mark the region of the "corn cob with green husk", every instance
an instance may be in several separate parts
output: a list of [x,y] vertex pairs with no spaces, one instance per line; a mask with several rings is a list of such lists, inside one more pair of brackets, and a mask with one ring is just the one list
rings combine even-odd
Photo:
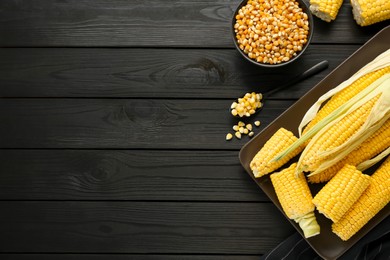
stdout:
[[380,127],[375,133],[366,140],[359,146],[340,161],[327,168],[323,171],[316,174],[310,174],[307,176],[310,183],[319,183],[329,181],[343,166],[347,164],[355,166],[361,165],[360,170],[363,170],[369,167],[372,163],[369,164],[368,167],[364,167],[364,165],[372,160],[377,160],[373,162],[381,160],[385,156],[390,153],[390,120],[387,120],[385,124]]
[[342,218],[337,222],[332,224],[332,231],[345,241],[352,237],[355,234],[370,220],[382,209],[390,202],[390,156],[385,161],[371,177],[371,183],[359,198]]
[[304,134],[316,124],[346,102],[370,85],[375,81],[384,75],[390,72],[390,66],[385,67],[366,74],[358,78],[346,87],[337,93],[328,100],[315,115],[308,124],[304,127],[303,134]]
[[[328,160],[331,160],[333,164],[339,161],[356,148],[382,126],[390,116],[390,73],[386,73],[351,98],[326,116],[313,126],[295,142],[271,161],[277,161],[283,158],[296,148],[310,140],[299,158],[297,169],[297,174],[302,171],[316,171],[315,174],[326,169],[318,167]],[[300,134],[303,127],[315,117],[322,104],[327,101],[333,96],[349,86],[352,83],[361,77],[374,71],[390,66],[390,48],[361,69],[351,77],[335,88],[324,94],[306,113],[298,129]],[[313,162],[311,162],[312,158],[306,154],[310,155],[314,152],[315,156]],[[328,168],[332,164],[327,164]]]
[[291,166],[279,172],[271,174],[270,178],[278,199],[281,205],[283,210],[288,218],[293,220],[298,223],[304,233],[304,236],[308,238],[316,235],[320,233],[320,228],[316,220],[314,213],[315,206],[312,201],[313,198],[303,173],[296,177],[295,174],[296,163],[293,163]]
[[353,166],[347,164],[319,191],[313,199],[313,201],[318,211],[334,222],[339,221],[342,217],[359,198],[370,183],[370,176],[362,173]]
[[335,20],[339,10],[343,2],[343,0],[310,0],[310,6],[309,8],[312,13],[319,18],[327,22],[332,22],[330,21]]
[[[305,131],[307,132],[321,121],[325,120],[328,116],[344,105],[354,97],[368,88],[381,77],[390,73],[390,49],[375,57],[376,58],[362,68],[349,78],[320,97],[308,110],[305,114],[298,128],[299,136],[302,137],[302,130],[305,126]],[[309,125],[312,120],[313,122],[309,127]]]
[[264,145],[254,157],[250,163],[250,167],[255,177],[258,178],[270,173],[274,171],[286,163],[292,158],[301,152],[304,146],[299,147],[293,152],[288,156],[277,162],[269,163],[269,161],[281,151],[286,148],[293,143],[298,139],[292,132],[287,130],[284,128],[279,128],[275,133]]
[[352,10],[353,16],[356,22],[361,26],[366,26],[389,19],[390,19],[390,1],[386,0],[351,0]]
[[[298,171],[313,172],[319,169],[320,165],[327,160],[329,160],[331,155],[325,157],[323,154],[343,145],[362,128],[372,111],[374,106],[380,97],[382,95],[378,94],[367,102],[335,123],[330,125],[319,132],[309,143],[306,147],[301,156],[298,163]],[[361,138],[356,141],[364,140]]]

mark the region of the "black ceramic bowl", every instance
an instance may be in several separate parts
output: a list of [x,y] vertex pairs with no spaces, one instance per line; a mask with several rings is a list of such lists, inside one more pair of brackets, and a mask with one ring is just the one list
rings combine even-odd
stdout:
[[296,52],[296,56],[293,57],[287,61],[279,63],[273,64],[258,62],[256,60],[249,58],[249,56],[240,49],[236,37],[236,35],[234,27],[236,23],[236,16],[241,8],[245,5],[247,4],[248,0],[243,0],[236,9],[233,15],[231,26],[231,30],[234,44],[239,53],[247,60],[256,65],[266,67],[278,67],[286,65],[291,63],[298,59],[305,51],[310,43],[312,38],[314,26],[313,17],[310,11],[308,6],[305,2],[304,0],[295,0],[299,5],[303,12],[307,14],[308,18],[309,26],[309,30],[307,38],[307,42],[302,46],[302,50]]

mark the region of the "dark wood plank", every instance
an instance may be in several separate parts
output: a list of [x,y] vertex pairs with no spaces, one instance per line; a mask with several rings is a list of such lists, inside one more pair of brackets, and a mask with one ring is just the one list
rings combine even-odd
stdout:
[[[178,1],[168,0],[139,1],[133,2],[120,0],[110,1],[103,1],[71,0],[67,1],[37,0],[33,1],[27,0],[17,1],[0,1],[0,46],[147,46],[151,47],[160,46],[176,47],[180,46],[193,47],[233,47],[233,42],[230,27],[232,15],[240,0],[218,1],[206,0],[199,1],[185,0]],[[315,18],[313,43],[355,43],[362,44],[381,29],[390,24],[389,21],[362,28],[353,21],[350,3],[345,2],[341,9],[335,22],[327,23]]]
[[262,254],[274,247],[285,238],[295,232],[291,225],[272,203],[184,203],[174,202],[170,203],[120,202],[1,202],[0,227],[2,234],[0,241],[0,252],[7,253],[23,252],[52,253],[58,252],[65,253],[130,253],[201,254]]
[[342,45],[338,46],[324,45],[312,45],[299,61],[286,67],[271,69],[261,68],[251,64],[238,55],[237,51],[232,49],[169,49],[121,48],[4,48],[0,50],[0,97],[92,97],[151,98],[155,97],[200,98],[237,98],[247,92],[257,91],[262,93],[287,81],[304,70],[325,59],[329,61],[329,68],[321,73],[293,86],[289,90],[277,93],[270,98],[299,98],[310,89],[358,48],[358,45]]
[[[232,117],[228,110],[231,104],[231,100],[188,100],[118,99],[4,99],[0,101],[0,120],[5,127],[0,128],[0,148],[128,148],[189,149],[240,149],[244,143],[248,141],[249,137],[245,136],[241,140],[235,139],[228,142],[224,139],[227,132],[232,131],[232,127],[238,120]],[[258,128],[254,127],[256,134],[289,107],[294,102],[287,100],[268,100],[265,104],[263,109],[250,120],[245,122],[261,121],[262,125]]]
[[269,201],[265,194],[256,185],[240,165],[237,151],[134,151],[92,150],[0,150],[0,200],[113,200],[164,201],[168,200],[187,201]]
[[50,260],[54,259],[59,260],[121,260],[184,260],[248,260],[258,260],[260,257],[260,255],[168,255],[162,254],[158,255],[154,254],[148,254],[144,255],[136,254],[49,254],[41,254],[37,253],[33,254],[0,254],[0,258],[4,260],[33,260],[37,259],[44,260]]

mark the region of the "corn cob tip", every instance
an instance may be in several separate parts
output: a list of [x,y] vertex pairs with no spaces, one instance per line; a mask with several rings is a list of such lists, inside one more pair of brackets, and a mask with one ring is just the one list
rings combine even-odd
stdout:
[[319,234],[320,234],[320,227],[316,220],[314,213],[315,212],[310,212],[305,215],[301,217],[295,219],[296,223],[297,222],[304,233],[305,238],[307,238],[315,236]]
[[371,182],[371,177],[357,170],[355,166],[347,164],[321,189],[313,199],[313,202],[320,213],[334,222],[338,222],[343,216],[360,197]]
[[324,21],[329,22],[336,19],[340,6],[341,7],[343,0],[310,0],[310,6],[309,8],[313,15],[317,16],[319,18]]
[[353,16],[357,24],[361,26],[366,26],[386,20],[390,18],[390,2],[385,0],[386,1],[374,1],[374,2],[367,0],[351,0],[351,3]]
[[290,131],[284,128],[281,128],[276,131],[264,145],[256,154],[250,163],[250,167],[255,177],[259,178],[270,173],[274,171],[282,166],[299,153],[304,147],[300,147],[294,150],[282,159],[277,161],[271,161],[275,156],[295,142],[298,138]]

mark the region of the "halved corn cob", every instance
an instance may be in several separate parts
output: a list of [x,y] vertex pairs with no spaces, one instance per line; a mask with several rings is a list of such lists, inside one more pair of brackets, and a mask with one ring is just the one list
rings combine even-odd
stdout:
[[331,126],[320,136],[316,140],[312,140],[300,157],[298,164],[299,166],[299,171],[314,171],[328,158],[321,156],[321,153],[341,145],[345,142],[357,131],[362,127],[370,114],[372,109],[379,98],[381,94],[378,94],[370,100]]
[[340,161],[332,166],[317,174],[313,175],[311,174],[307,176],[310,183],[319,183],[329,181],[345,164],[349,164],[355,166],[359,164],[372,158],[380,153],[390,146],[390,120],[387,120],[385,124],[380,127],[373,135],[366,140],[359,146]]
[[320,109],[313,119],[307,124],[303,131],[303,135],[305,133],[320,121],[336,109],[356,95],[368,86],[381,77],[385,74],[390,73],[390,66],[380,69],[374,71],[366,74],[356,80],[351,84],[350,84],[345,88],[331,97],[331,99],[326,102],[324,106]]
[[271,174],[270,177],[272,183],[279,201],[287,217],[296,221],[303,231],[305,237],[311,237],[320,233],[320,228],[316,220],[314,213],[315,208],[312,200],[312,196],[304,175],[300,174],[297,178],[295,175],[296,162],[290,165],[291,166],[279,172]]
[[363,193],[359,199],[338,222],[332,224],[332,231],[345,241],[352,237],[355,234],[370,220],[382,209],[390,202],[390,156],[385,161],[371,177],[371,182],[367,189]]
[[270,163],[270,160],[276,156],[279,152],[286,148],[298,139],[292,132],[287,130],[284,128],[279,128],[275,133],[264,145],[254,157],[250,163],[250,167],[255,177],[258,178],[263,176],[274,171],[279,168],[286,163],[292,158],[301,152],[304,146],[299,147],[293,152],[281,160],[274,162]]
[[310,6],[309,8],[312,13],[319,18],[327,22],[332,22],[330,21],[335,20],[339,10],[343,2],[343,0],[310,0]]
[[373,24],[390,18],[390,1],[386,0],[351,0],[352,10],[353,16],[358,25],[365,26]]
[[323,214],[334,222],[338,222],[341,218],[359,198],[370,183],[370,176],[362,173],[361,171],[357,170],[355,166],[349,165],[347,164],[321,189],[313,199],[313,202],[319,212]]

